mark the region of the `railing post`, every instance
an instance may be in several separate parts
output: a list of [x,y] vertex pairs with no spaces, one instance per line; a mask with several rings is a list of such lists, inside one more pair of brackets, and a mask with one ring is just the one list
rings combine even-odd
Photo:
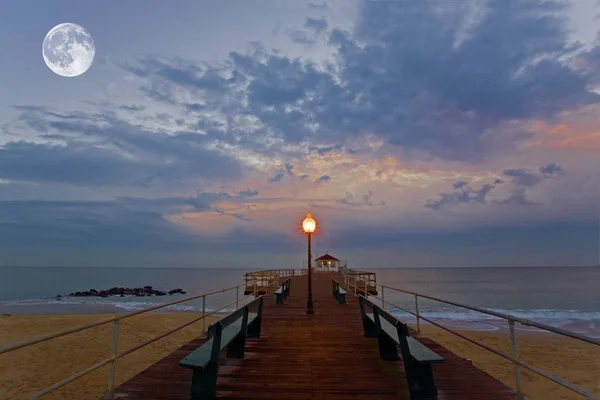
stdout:
[[382,302],[382,309],[385,309],[385,299],[384,290],[385,288],[382,284],[381,288],[381,292],[382,290],[381,294],[382,298],[381,296]]
[[239,286],[237,286],[236,289],[236,310],[239,309]]
[[417,327],[417,333],[418,337],[421,337],[420,324],[420,317],[418,303],[418,297],[415,293],[415,305],[416,309]]
[[[512,351],[514,360],[518,360],[518,352],[515,332],[514,325],[514,320],[508,320],[509,326],[511,343],[512,347]],[[519,365],[515,361],[514,366],[515,370],[515,375],[517,390],[517,400],[524,400],[524,395],[522,391],[521,385],[520,374],[520,369]]]
[[203,334],[206,333],[206,297],[204,294],[202,297],[202,317],[203,315],[202,322],[202,332]]
[[115,367],[117,351],[118,335],[118,329],[119,321],[118,319],[114,321],[113,330],[113,336],[111,354],[113,358],[110,364],[109,374],[108,387],[106,398],[107,400],[111,400],[113,397],[114,383],[115,371]]
[[368,298],[367,285],[367,280],[365,276],[364,283],[364,294],[365,298]]

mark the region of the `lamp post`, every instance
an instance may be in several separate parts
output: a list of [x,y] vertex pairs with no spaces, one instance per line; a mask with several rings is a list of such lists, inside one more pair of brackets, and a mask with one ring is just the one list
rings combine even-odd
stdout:
[[310,315],[314,314],[312,296],[312,274],[311,251],[311,237],[316,227],[316,223],[309,212],[303,222],[303,231],[307,234],[308,244],[308,287],[307,308],[306,313]]

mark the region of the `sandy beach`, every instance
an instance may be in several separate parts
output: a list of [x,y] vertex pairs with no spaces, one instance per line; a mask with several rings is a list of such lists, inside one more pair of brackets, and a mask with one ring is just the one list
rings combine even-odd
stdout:
[[[0,400],[24,399],[29,395],[109,357],[111,348],[113,327],[112,323],[4,354],[0,356]],[[0,346],[29,338],[108,318],[112,314],[93,314],[81,315],[65,314],[43,315],[14,315],[8,316],[0,316]],[[115,385],[120,384],[199,335],[202,329],[202,322],[197,322],[172,335],[166,337],[118,360],[116,370]],[[118,347],[119,353],[198,317],[197,313],[163,313],[134,316],[120,322]],[[107,387],[109,368],[105,366],[47,395],[43,399],[70,400],[96,400],[104,393]],[[218,318],[207,317],[206,327]]]
[[[521,360],[591,392],[596,397],[600,396],[600,347],[569,338],[550,337],[531,334],[521,335],[517,334],[517,344]],[[516,388],[514,373],[514,364],[492,353],[446,331],[430,326],[423,326],[422,335],[434,340],[460,356],[472,360],[475,365],[511,387]],[[579,400],[584,398],[543,377],[521,368],[521,378],[522,386],[528,400],[564,400],[569,399]],[[498,333],[467,331],[458,331],[466,336],[508,354],[512,351],[509,336],[503,333]]]

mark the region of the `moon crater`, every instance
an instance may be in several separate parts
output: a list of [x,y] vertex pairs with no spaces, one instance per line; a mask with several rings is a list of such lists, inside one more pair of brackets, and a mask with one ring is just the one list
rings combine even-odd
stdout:
[[55,73],[61,76],[68,77],[73,77],[81,75],[89,69],[93,62],[95,55],[95,44],[93,38],[87,30],[79,25],[71,23],[63,23],[56,26],[50,30],[43,41],[42,50],[42,55],[47,66]]

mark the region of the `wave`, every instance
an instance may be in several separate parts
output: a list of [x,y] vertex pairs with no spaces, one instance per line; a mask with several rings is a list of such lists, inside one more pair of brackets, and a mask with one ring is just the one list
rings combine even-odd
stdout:
[[[563,321],[600,321],[600,311],[567,310],[545,309],[512,309],[490,308],[487,310],[525,319],[539,321],[543,320],[546,321],[550,320]],[[500,321],[504,319],[495,316],[470,310],[462,310],[444,308],[440,309],[436,309],[420,310],[420,315],[427,318],[434,319],[468,321]],[[401,310],[392,307],[390,310],[396,316],[403,317],[416,318],[415,317]]]
[[[48,306],[60,307],[68,305],[87,306],[91,308],[110,307],[115,307],[127,312],[137,311],[166,303],[158,298],[149,298],[145,300],[136,297],[114,298],[85,298],[65,297],[60,300],[53,298],[39,299],[5,300],[0,302],[0,306],[28,306],[33,307],[37,306],[41,308]],[[540,322],[563,321],[576,321],[585,322],[600,321],[600,311],[590,311],[569,309],[565,310],[549,309],[520,309],[488,308],[488,310],[509,315],[516,317]],[[419,312],[424,317],[436,320],[453,320],[469,322],[484,321],[502,321],[503,319],[495,316],[470,310],[446,307],[434,308],[422,307]],[[162,311],[195,312],[202,312],[202,306],[199,300],[193,300],[188,303],[178,304],[166,307]],[[411,319],[415,317],[395,307],[391,307],[387,310],[399,317]],[[207,303],[206,312],[213,312],[224,304],[213,304]],[[235,307],[228,307],[218,312],[227,313],[234,311]]]
[[[97,298],[79,298],[65,297],[60,300],[54,299],[31,299],[9,300],[0,301],[0,306],[24,306],[33,307],[37,306],[41,308],[52,306],[56,307],[65,306],[88,306],[92,309],[98,307],[115,307],[123,310],[126,312],[133,312],[160,305],[165,303],[155,300],[142,301],[138,300],[127,300],[128,298],[109,299]],[[180,304],[175,304],[156,311],[200,312],[202,312],[202,305]],[[220,305],[206,305],[206,312],[212,312],[220,308]],[[229,313],[235,311],[235,307],[228,307],[218,311],[221,313]],[[196,299],[189,302],[198,302]]]

